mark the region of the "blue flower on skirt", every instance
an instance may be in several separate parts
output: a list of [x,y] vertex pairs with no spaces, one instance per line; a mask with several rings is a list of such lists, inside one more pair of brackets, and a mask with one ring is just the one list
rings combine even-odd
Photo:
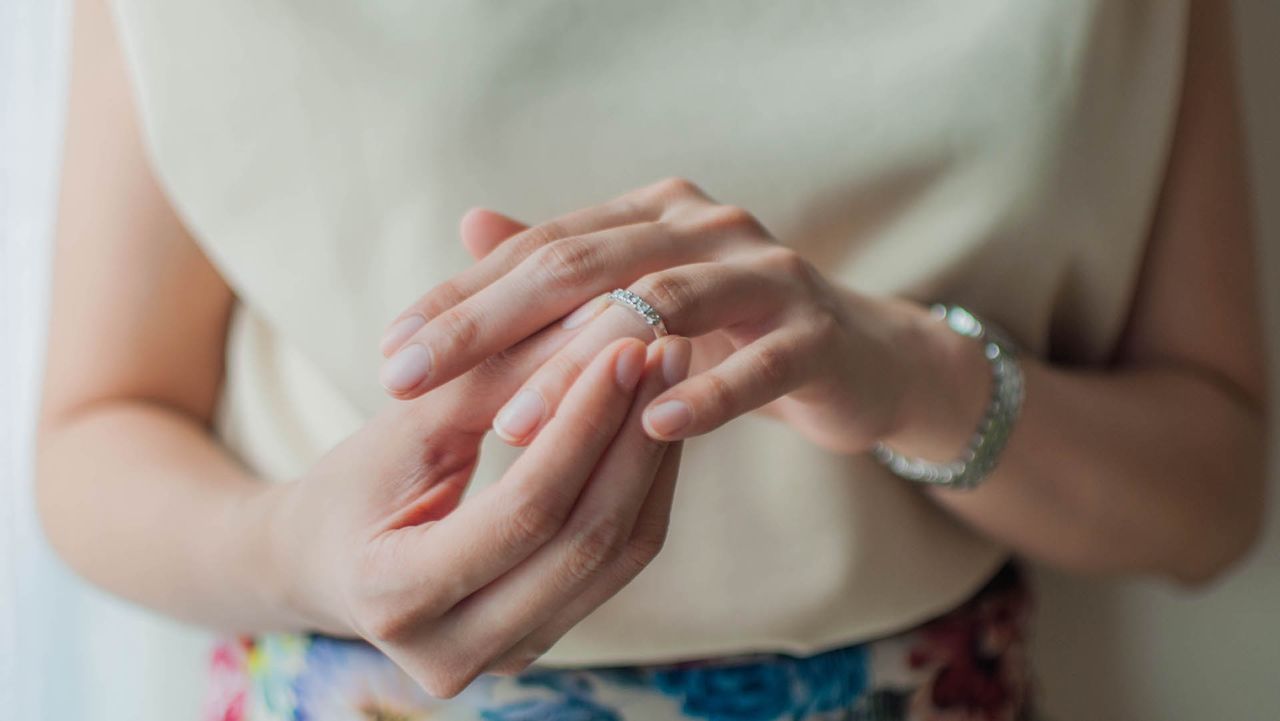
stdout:
[[801,708],[795,709],[802,718],[806,713],[853,709],[867,691],[869,684],[869,651],[866,643],[821,653],[810,657],[795,658],[792,663],[801,684]]
[[622,721],[616,712],[594,701],[592,697],[594,690],[588,673],[565,670],[549,670],[532,669],[517,677],[516,682],[522,686],[540,687],[553,693],[553,698],[531,698],[511,702],[484,710],[481,715],[484,721]]
[[682,698],[682,711],[691,717],[717,721],[772,721],[794,707],[793,683],[788,664],[784,662],[765,662],[728,666],[694,666],[673,668],[655,672],[654,680],[659,689],[670,695]]
[[294,683],[297,705],[297,721],[346,721],[369,718],[420,721],[430,718],[439,702],[431,697],[414,681],[374,647],[361,642],[317,636],[312,639],[307,651],[305,668]]
[[620,717],[613,711],[585,698],[574,696],[569,696],[556,699],[527,699],[484,710],[481,715],[484,721],[621,721]]

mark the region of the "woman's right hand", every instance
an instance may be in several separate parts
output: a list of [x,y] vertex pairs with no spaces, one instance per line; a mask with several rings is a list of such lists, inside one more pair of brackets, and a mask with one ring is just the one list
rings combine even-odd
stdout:
[[279,488],[273,538],[278,566],[287,577],[289,602],[316,630],[335,635],[359,635],[375,645],[435,696],[454,696],[481,672],[515,672],[527,666],[588,613],[619,590],[655,557],[665,538],[680,449],[648,438],[638,416],[648,402],[687,374],[690,341],[670,335],[648,346],[633,337],[618,340],[598,355],[582,373],[553,419],[499,481],[460,503],[494,413],[528,375],[565,343],[572,332],[555,326],[417,401],[395,404],[336,447],[299,480]]

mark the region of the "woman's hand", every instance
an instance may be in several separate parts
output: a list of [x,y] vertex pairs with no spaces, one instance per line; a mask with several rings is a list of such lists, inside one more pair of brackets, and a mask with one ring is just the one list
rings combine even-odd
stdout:
[[586,366],[539,437],[500,480],[459,504],[477,458],[479,444],[499,403],[574,332],[557,327],[483,363],[463,378],[414,402],[395,405],[330,452],[305,477],[280,491],[274,546],[292,579],[291,601],[317,628],[336,635],[359,635],[369,640],[436,696],[453,696],[482,671],[516,672],[547,650],[559,637],[628,582],[656,555],[664,540],[678,463],[679,446],[653,440],[642,431],[639,414],[645,404],[685,374],[690,354],[689,340],[672,336],[648,346],[628,337],[611,343]]
[[[607,311],[597,296],[615,287],[629,288],[657,308],[671,333],[697,337],[699,364],[715,363],[652,401],[643,418],[651,437],[672,440],[706,433],[739,415],[777,401],[769,408],[817,443],[838,452],[862,452],[876,439],[926,438],[943,453],[959,452],[981,413],[987,371],[975,344],[943,330],[922,307],[907,302],[869,298],[834,287],[819,271],[793,251],[777,243],[748,211],[715,203],[692,183],[669,179],[529,229],[505,220],[516,234],[473,267],[426,294],[393,323],[384,342],[384,384],[395,397],[412,398],[447,381],[486,356],[502,351],[564,315],[569,328],[599,313],[604,316],[537,372],[499,416],[495,428],[508,443],[527,443],[550,417],[584,362],[625,328],[642,335],[648,331],[627,308]],[[968,374],[959,398],[939,374]]]

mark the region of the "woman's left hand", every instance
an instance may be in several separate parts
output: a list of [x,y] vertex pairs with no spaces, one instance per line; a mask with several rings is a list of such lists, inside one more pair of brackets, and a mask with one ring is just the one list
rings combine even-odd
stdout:
[[[705,433],[742,414],[765,406],[819,445],[838,452],[862,452],[876,440],[927,432],[926,408],[946,427],[957,426],[955,413],[971,415],[981,408],[983,360],[941,332],[923,307],[904,301],[869,297],[836,287],[796,252],[778,243],[752,214],[740,208],[716,203],[688,180],[668,179],[528,229],[503,218],[514,233],[473,267],[428,292],[391,325],[384,340],[384,385],[395,398],[410,399],[442,384],[563,317],[567,326],[593,319],[594,323],[530,378],[495,421],[495,430],[509,443],[526,444],[553,413],[565,391],[595,354],[621,333],[643,337],[651,331],[632,310],[610,305],[599,297],[613,288],[627,288],[654,306],[670,332],[694,338],[699,364],[715,363],[652,400],[644,414],[646,430],[656,438],[673,441]],[[979,374],[966,398],[950,398],[935,367],[938,354],[967,357],[942,367]],[[411,368],[404,359],[425,358]]]

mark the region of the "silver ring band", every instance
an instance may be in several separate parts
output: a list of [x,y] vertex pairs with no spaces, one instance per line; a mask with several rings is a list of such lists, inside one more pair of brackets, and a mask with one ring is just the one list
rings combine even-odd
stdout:
[[656,338],[660,338],[668,334],[664,321],[654,308],[646,301],[631,291],[619,288],[612,291],[605,296],[610,302],[627,307],[641,316],[647,325],[653,329]]

